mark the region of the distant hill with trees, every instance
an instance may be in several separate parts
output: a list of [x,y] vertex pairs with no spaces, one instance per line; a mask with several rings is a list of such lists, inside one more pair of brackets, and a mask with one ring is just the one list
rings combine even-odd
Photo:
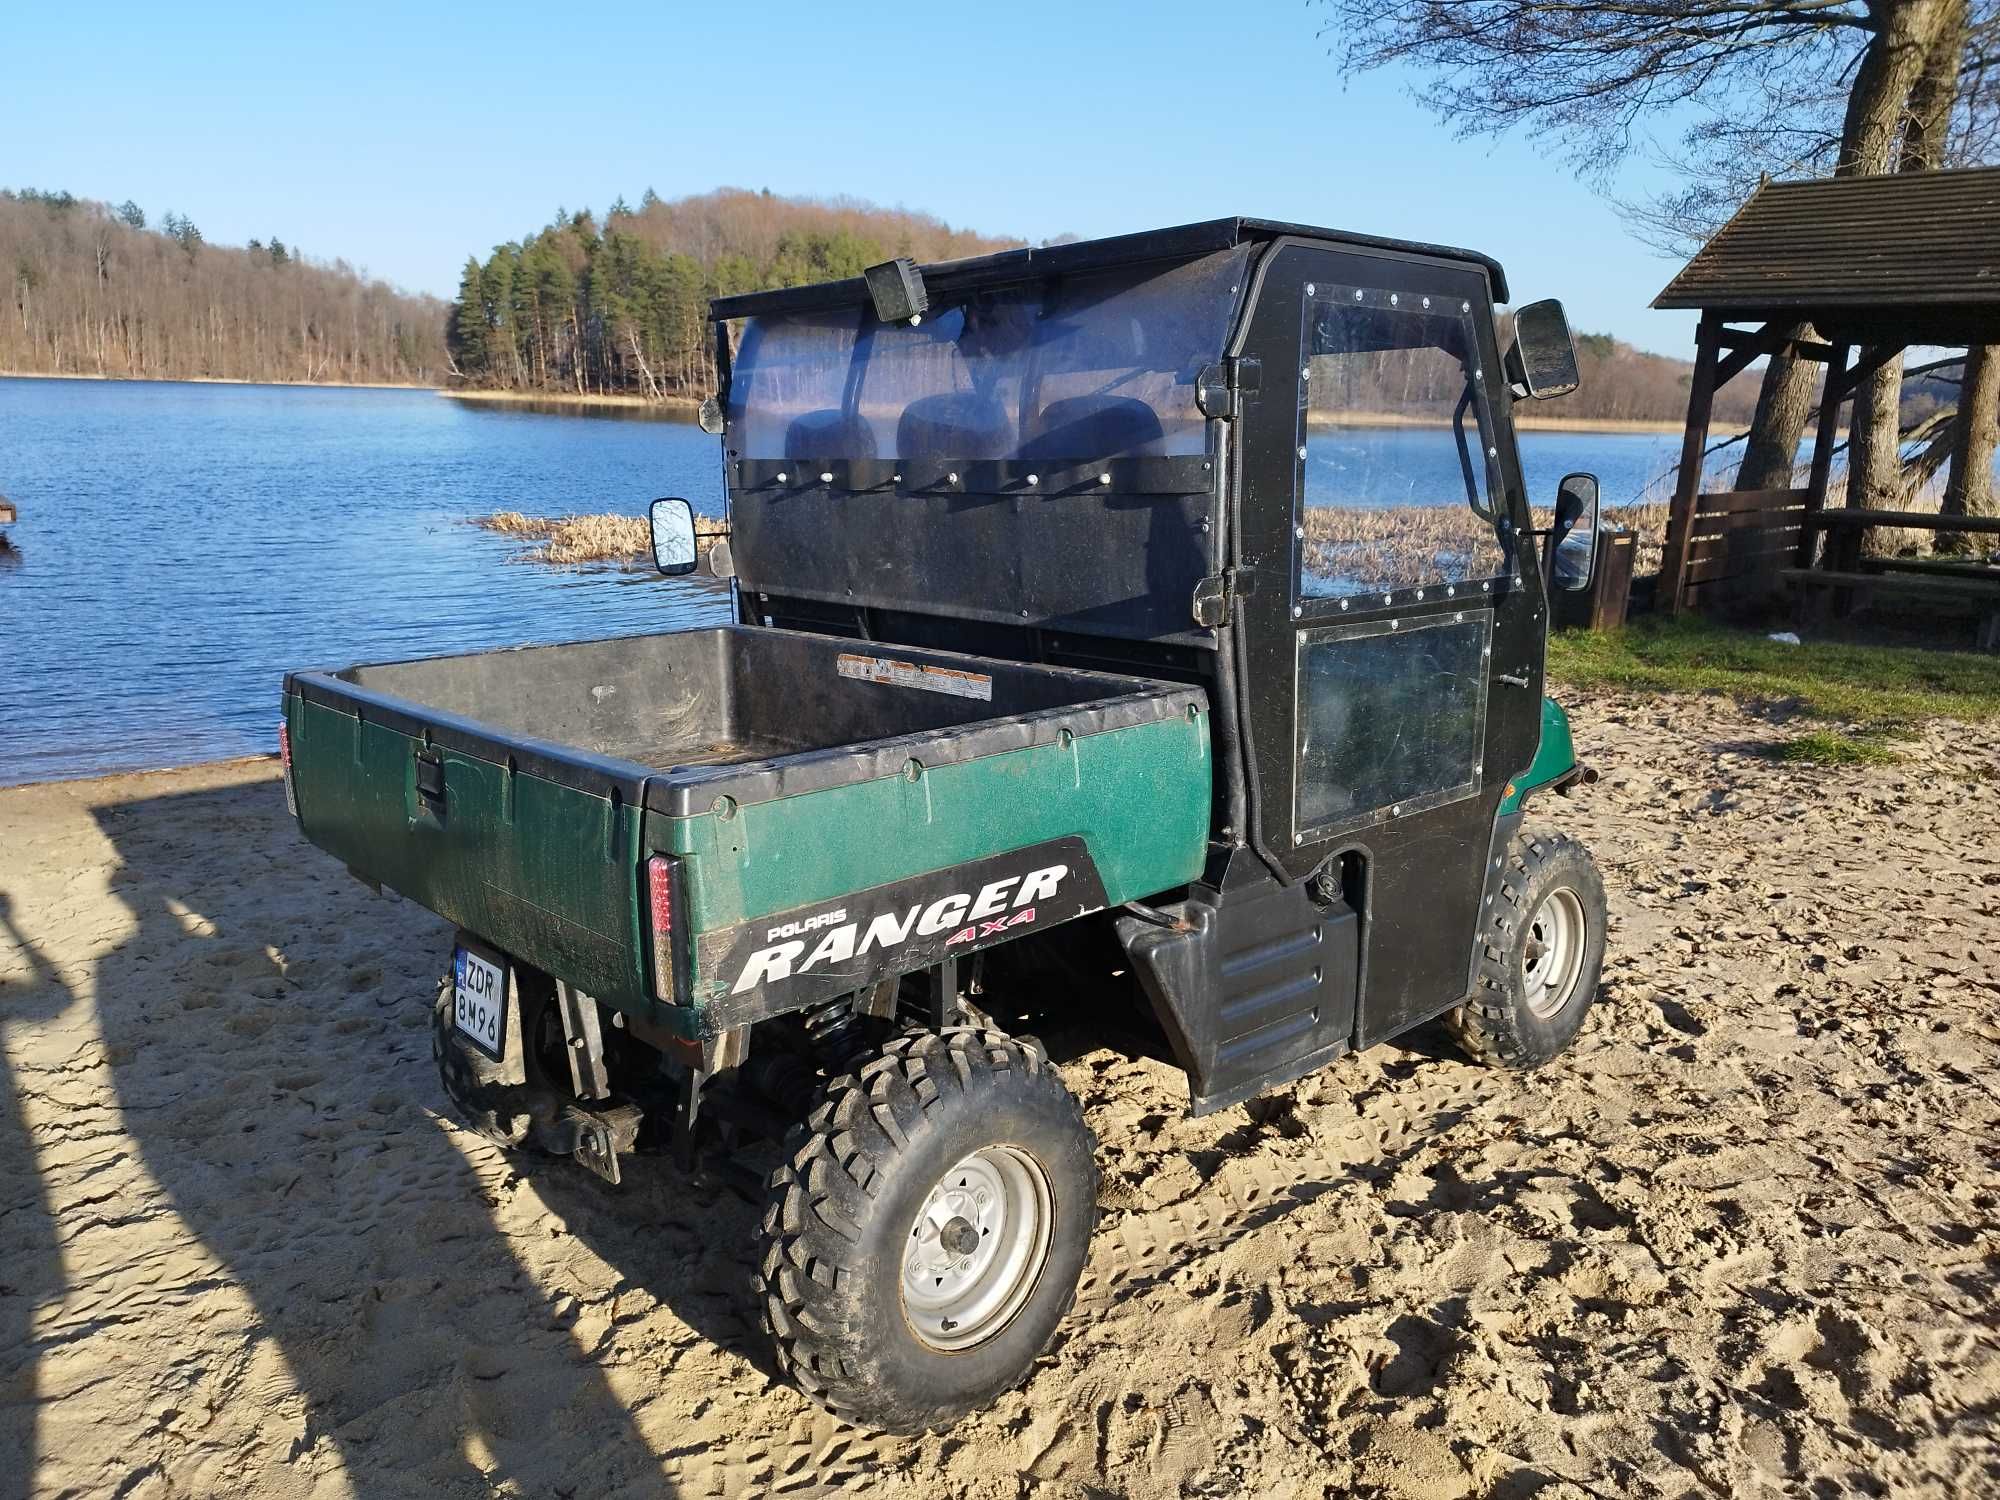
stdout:
[[211,245],[187,216],[168,212],[153,226],[135,202],[113,206],[60,192],[0,189],[0,283],[8,295],[0,316],[0,371],[137,378],[431,384],[446,378],[445,303],[434,297],[409,295],[363,275],[343,261],[314,261],[276,238],[238,248]]
[[[1690,362],[1640,351],[1605,334],[1575,334],[1581,385],[1573,395],[1522,408],[1522,414],[1555,419],[1680,422],[1685,415],[1692,370]],[[1746,384],[1719,390],[1714,404],[1717,427],[1747,426],[1754,415],[1757,393]]]
[[711,296],[859,275],[866,266],[904,254],[923,262],[956,258],[1022,245],[1024,241],[954,229],[934,217],[842,199],[809,199],[729,188],[668,202],[648,190],[635,209],[620,199],[603,215],[559,212],[549,226],[465,265],[449,331],[456,371],[471,384],[510,389],[589,394],[640,394],[652,399],[697,398],[714,389],[713,351],[704,313]]
[[[169,212],[154,225],[133,202],[115,207],[57,192],[0,189],[0,267],[12,303],[0,317],[0,370],[22,373],[354,383],[442,384],[551,394],[634,395],[657,401],[699,398],[715,387],[706,305],[713,296],[857,275],[868,265],[902,254],[926,263],[987,253],[1026,242],[952,227],[933,216],[842,199],[807,199],[729,188],[669,201],[648,191],[634,208],[621,199],[603,214],[558,212],[548,226],[466,262],[455,301],[406,294],[336,261],[309,259],[277,238],[234,248],[210,244],[186,216]],[[1535,409],[1539,417],[1675,422],[1684,414],[1690,365],[1640,351],[1604,335],[1581,335],[1578,340],[1583,382],[1577,394]],[[1718,405],[1719,422],[1748,422],[1752,397],[1736,389],[1740,411]]]
[[[470,384],[517,390],[696,398],[714,389],[713,352],[704,312],[711,296],[859,275],[866,266],[902,254],[926,263],[1020,246],[1025,241],[956,230],[930,216],[843,200],[796,199],[735,189],[722,190],[667,202],[648,192],[635,210],[620,200],[603,216],[563,213],[532,237],[497,247],[490,259],[468,259],[452,314],[451,341],[456,370]],[[1602,334],[1578,339],[1584,384],[1576,394],[1538,409],[1536,415],[1587,419],[1678,421],[1685,412],[1691,364],[1642,352]],[[1755,398],[1728,390],[1716,409],[1719,422],[1749,422]]]

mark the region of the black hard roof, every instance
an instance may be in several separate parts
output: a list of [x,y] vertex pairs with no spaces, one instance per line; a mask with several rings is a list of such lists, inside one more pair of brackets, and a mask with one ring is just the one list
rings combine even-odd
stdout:
[[1825,333],[1846,329],[1910,335],[1910,341],[1961,344],[2000,329],[2000,167],[1786,182],[1765,181],[1653,301],[1656,308],[1698,308],[1736,319],[1810,320]]
[[[1497,302],[1508,297],[1504,271],[1492,257],[1465,249],[1372,236],[1269,219],[1233,217],[1144,232],[1043,247],[1028,247],[923,266],[926,286],[943,295],[976,284],[1004,282],[1152,261],[1188,259],[1245,243],[1292,235],[1359,247],[1471,262],[1487,270]],[[724,297],[711,301],[711,317],[725,319],[844,305],[868,298],[864,280],[852,279]]]

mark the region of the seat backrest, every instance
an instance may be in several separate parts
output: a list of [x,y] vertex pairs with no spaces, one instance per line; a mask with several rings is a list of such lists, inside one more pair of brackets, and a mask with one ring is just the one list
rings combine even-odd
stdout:
[[1033,423],[1033,434],[1021,449],[1023,460],[1092,460],[1157,454],[1164,435],[1158,414],[1144,402],[1126,396],[1086,395],[1055,400],[1043,408]]
[[793,420],[787,428],[783,456],[788,459],[832,460],[840,459],[874,459],[878,454],[878,447],[873,427],[857,413],[850,413],[838,408],[827,408],[806,413]]
[[901,459],[1003,459],[1013,456],[1015,428],[1000,403],[969,392],[924,397],[909,403],[898,422],[896,456]]

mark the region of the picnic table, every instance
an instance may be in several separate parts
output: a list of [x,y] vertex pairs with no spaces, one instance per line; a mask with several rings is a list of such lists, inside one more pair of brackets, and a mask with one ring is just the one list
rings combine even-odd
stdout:
[[1796,591],[1802,616],[1813,609],[1844,614],[1882,592],[1932,601],[1971,606],[1979,615],[1978,644],[1982,650],[2000,650],[2000,567],[1976,560],[1864,558],[1861,551],[1863,536],[1871,527],[2000,536],[2000,517],[1905,512],[1859,508],[1841,508],[1811,512],[1803,519],[1806,527],[1829,535],[1822,568],[1787,568],[1781,575]]

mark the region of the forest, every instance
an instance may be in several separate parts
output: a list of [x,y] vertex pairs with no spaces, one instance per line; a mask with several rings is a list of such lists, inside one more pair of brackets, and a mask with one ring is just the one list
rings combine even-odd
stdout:
[[499,246],[486,261],[467,260],[448,333],[456,373],[469,383],[510,389],[588,394],[638,394],[653,400],[698,398],[714,389],[713,353],[704,311],[711,296],[856,276],[867,266],[900,255],[933,262],[1022,245],[1023,241],[954,230],[934,217],[843,200],[797,199],[731,188],[668,202],[648,190],[635,209],[620,199],[599,219],[589,211],[557,213],[553,222],[533,235]]
[[[1581,385],[1574,394],[1522,411],[1523,415],[1611,420],[1679,422],[1685,417],[1692,366],[1690,362],[1642,352],[1607,335],[1578,333],[1575,337]],[[1747,384],[1724,388],[1715,395],[1715,419],[1718,429],[1748,425],[1755,411],[1756,391]]]
[[[695,400],[713,389],[715,374],[705,311],[711,296],[857,275],[868,265],[901,254],[927,262],[992,252],[1025,242],[956,229],[931,216],[843,199],[799,199],[735,188],[672,200],[646,192],[635,207],[620,200],[603,213],[558,211],[549,225],[466,262],[455,301],[405,294],[338,261],[315,260],[276,237],[235,248],[207,242],[189,218],[169,211],[154,224],[137,204],[108,205],[57,192],[0,189],[0,265],[9,271],[12,306],[0,320],[0,371],[113,377],[441,385],[559,394],[634,395],[653,401]],[[1591,419],[1678,420],[1685,408],[1689,364],[1639,352],[1602,334],[1579,337],[1582,390],[1536,414]],[[1719,410],[1723,422],[1749,420],[1747,397],[1742,410]]]
[[[668,202],[647,191],[636,210],[616,202],[600,222],[590,212],[559,213],[548,227],[465,266],[449,332],[456,372],[470,384],[534,391],[637,394],[655,400],[706,395],[714,386],[713,360],[703,311],[710,296],[859,275],[867,265],[904,254],[923,262],[986,253],[1025,242],[958,231],[928,216],[841,200],[820,201],[727,189]],[[1602,334],[1578,338],[1582,388],[1536,414],[1589,419],[1678,421],[1685,413],[1690,364],[1642,352]],[[1726,392],[1717,419],[1747,423],[1755,400],[1741,392]]]
[[235,248],[209,244],[189,217],[168,211],[153,225],[142,208],[129,200],[115,207],[62,192],[0,189],[0,265],[10,304],[0,318],[0,372],[162,379],[232,379],[278,382],[435,385],[449,374],[445,343],[446,304],[433,297],[409,295],[364,276],[343,261],[314,261],[276,237]]

